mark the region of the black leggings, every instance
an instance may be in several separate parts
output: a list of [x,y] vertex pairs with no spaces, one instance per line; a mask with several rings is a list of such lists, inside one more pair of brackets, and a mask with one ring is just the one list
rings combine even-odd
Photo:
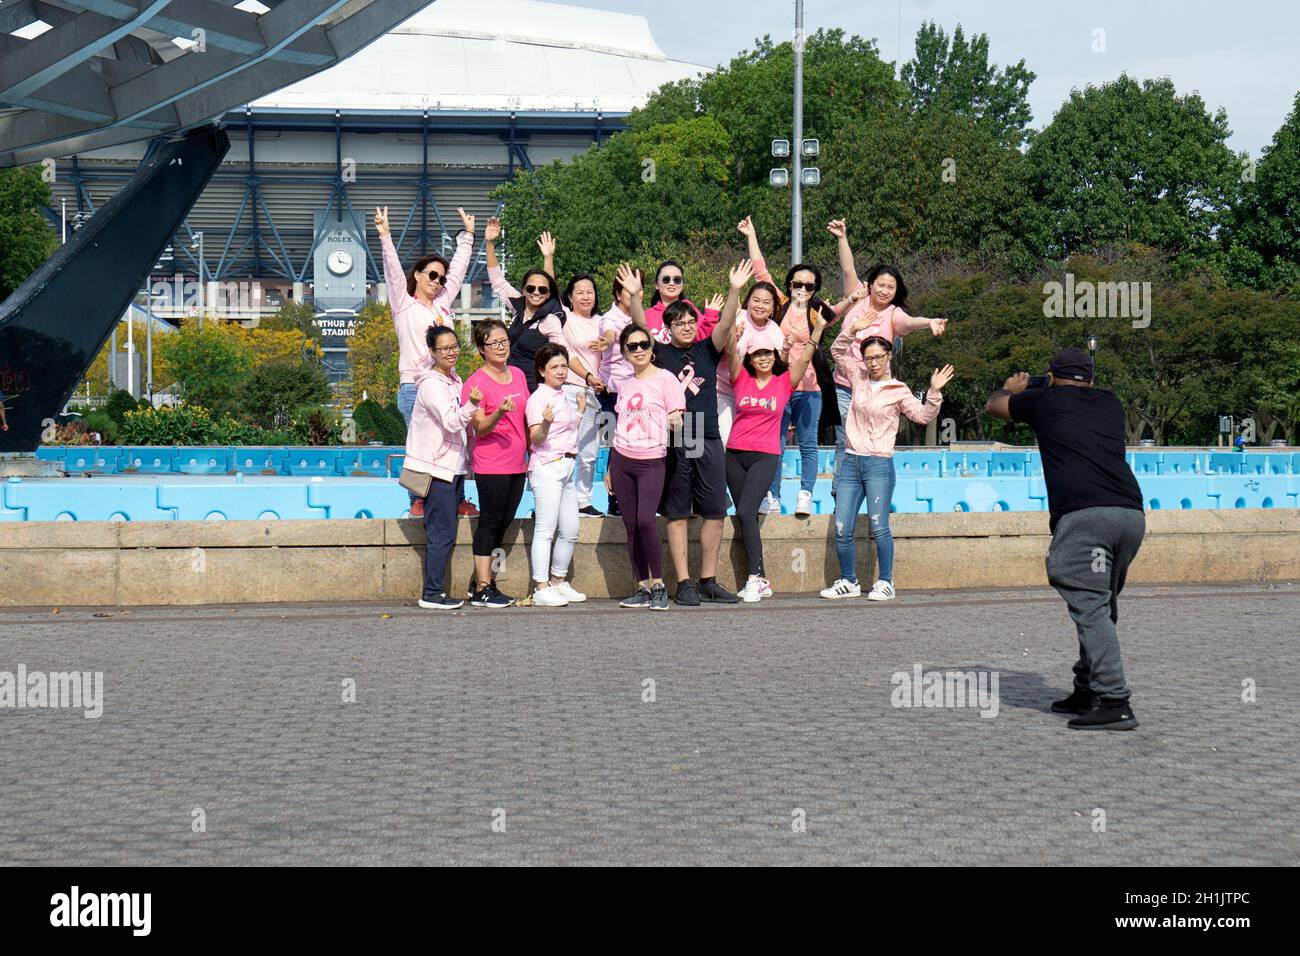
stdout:
[[510,523],[514,519],[523,495],[526,473],[513,474],[475,474],[475,480],[479,496],[480,515],[474,532],[472,552],[474,556],[490,556],[501,546]]
[[637,582],[663,577],[662,545],[656,520],[656,514],[663,490],[666,471],[666,458],[637,459],[624,456],[611,448],[608,466],[611,484],[619,500],[627,537],[627,548]]
[[741,528],[744,547],[749,563],[749,573],[765,578],[762,544],[759,528],[759,507],[770,486],[780,459],[780,455],[747,450],[741,451],[727,450],[725,457],[727,485],[736,511],[736,518]]

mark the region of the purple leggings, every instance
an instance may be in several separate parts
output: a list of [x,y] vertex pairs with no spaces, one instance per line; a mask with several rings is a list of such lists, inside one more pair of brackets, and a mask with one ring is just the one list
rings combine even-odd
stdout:
[[618,499],[627,535],[627,546],[635,577],[638,582],[663,577],[663,553],[656,520],[656,515],[664,485],[666,470],[666,458],[640,459],[625,457],[612,448],[607,466],[613,490]]

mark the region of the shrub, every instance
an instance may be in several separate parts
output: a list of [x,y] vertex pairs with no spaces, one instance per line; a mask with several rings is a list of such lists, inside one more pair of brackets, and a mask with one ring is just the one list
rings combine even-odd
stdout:
[[125,416],[129,412],[137,409],[138,404],[128,391],[119,389],[112,393],[102,410],[106,414],[119,426],[123,425]]
[[104,410],[96,410],[86,415],[83,420],[83,425],[86,432],[91,433],[98,432],[104,444],[116,444],[120,430],[119,423]]

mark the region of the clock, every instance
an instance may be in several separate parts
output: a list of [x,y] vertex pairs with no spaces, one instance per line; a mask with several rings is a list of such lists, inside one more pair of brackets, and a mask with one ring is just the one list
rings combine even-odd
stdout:
[[342,276],[348,274],[352,267],[353,262],[352,255],[346,251],[341,249],[330,252],[327,259],[327,266],[330,272],[335,275]]

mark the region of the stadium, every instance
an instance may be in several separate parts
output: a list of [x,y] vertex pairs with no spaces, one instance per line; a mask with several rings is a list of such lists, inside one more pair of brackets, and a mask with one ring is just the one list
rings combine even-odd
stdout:
[[[378,240],[368,222],[376,205],[389,205],[399,252],[404,261],[422,253],[449,251],[459,225],[455,210],[460,206],[483,219],[495,211],[487,193],[517,172],[578,155],[623,128],[627,115],[663,83],[694,76],[707,68],[668,58],[656,43],[643,17],[526,0],[438,0],[347,60],[224,115],[232,147],[173,239],[171,260],[161,263],[170,289],[178,272],[186,283],[206,282],[210,311],[245,320],[292,300],[313,302],[322,310],[351,311],[367,299],[384,298]],[[47,214],[59,229],[66,218],[72,229],[125,184],[152,147],[148,140],[80,153],[63,162]],[[480,248],[462,295],[466,309],[493,304]],[[163,316],[195,311],[195,295],[155,302]]]

